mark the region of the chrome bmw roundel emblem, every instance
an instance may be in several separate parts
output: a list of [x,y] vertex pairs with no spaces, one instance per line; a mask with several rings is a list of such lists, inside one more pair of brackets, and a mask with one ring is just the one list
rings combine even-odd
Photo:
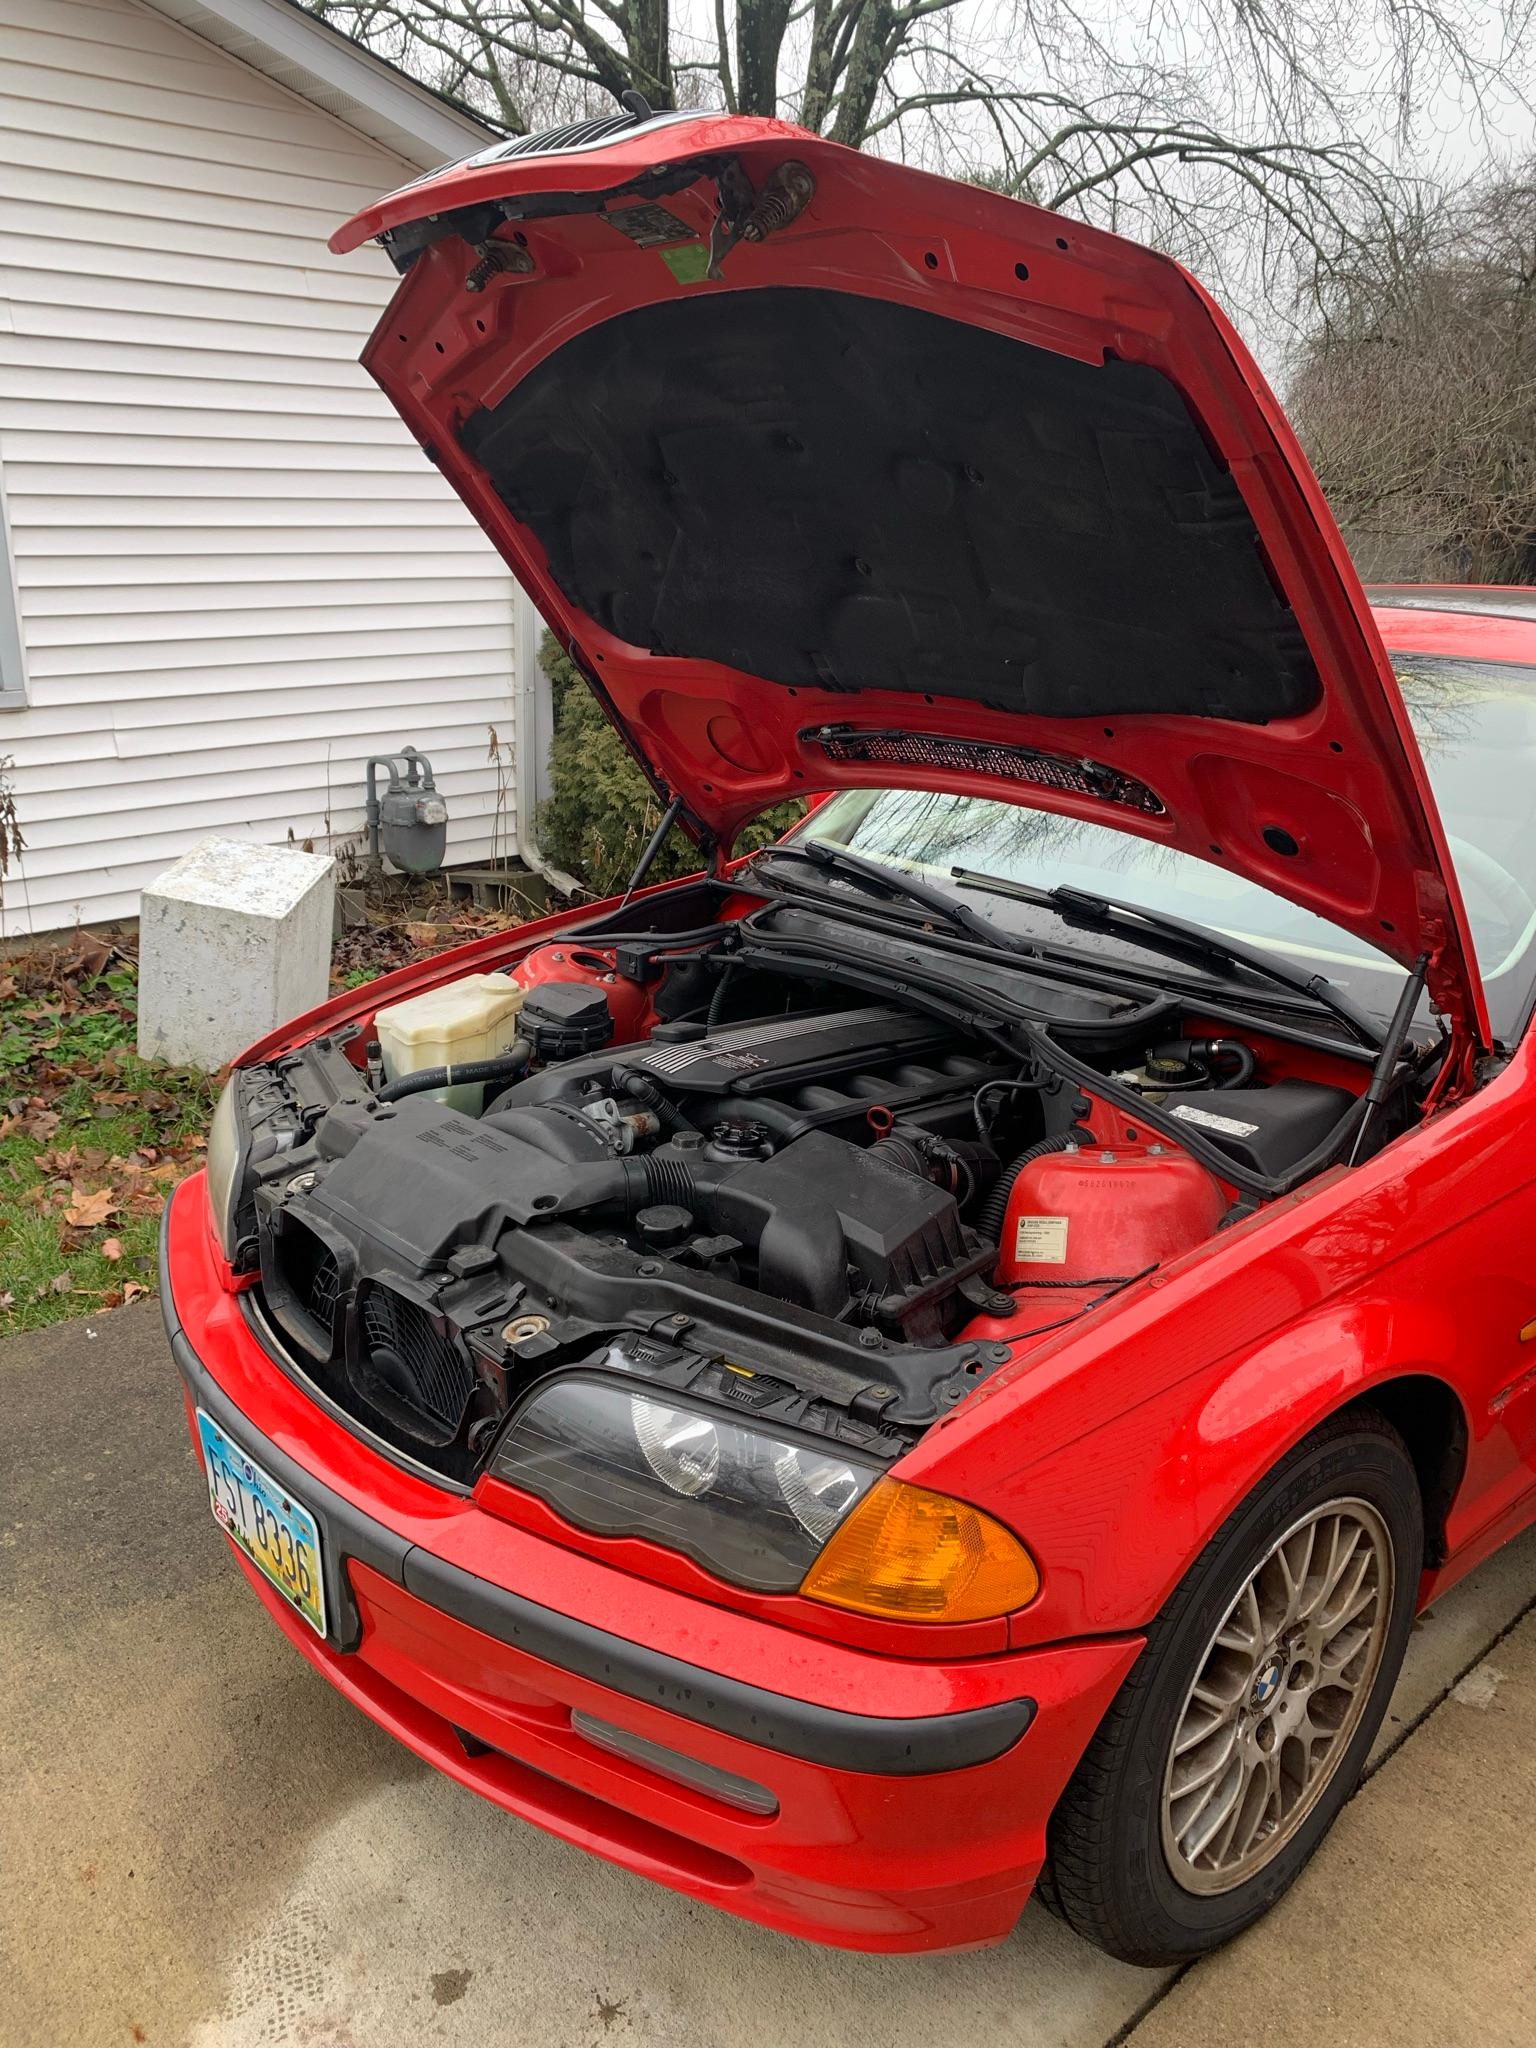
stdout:
[[1280,1689],[1283,1677],[1283,1666],[1278,1656],[1273,1658],[1259,1671],[1253,1683],[1251,1695],[1252,1704],[1259,1708],[1267,1707]]

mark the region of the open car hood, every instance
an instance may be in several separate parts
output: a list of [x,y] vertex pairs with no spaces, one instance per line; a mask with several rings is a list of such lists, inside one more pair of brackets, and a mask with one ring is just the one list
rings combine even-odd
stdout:
[[1227,867],[1333,921],[1406,964],[1428,954],[1433,1000],[1483,1041],[1487,1018],[1446,844],[1396,684],[1341,537],[1273,394],[1214,302],[1171,260],[1045,211],[845,149],[775,120],[630,113],[489,149],[367,208],[333,238],[339,253],[378,236],[405,274],[364,361],[571,651],[656,785],[724,846],[750,816],[787,795],[853,785],[904,785],[986,795],[1120,827]]

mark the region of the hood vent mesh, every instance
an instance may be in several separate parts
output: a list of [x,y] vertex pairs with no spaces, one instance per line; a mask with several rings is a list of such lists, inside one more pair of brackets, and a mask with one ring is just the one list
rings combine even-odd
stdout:
[[1163,814],[1164,804],[1149,787],[1137,779],[1091,759],[1052,755],[1021,747],[900,731],[860,731],[852,728],[820,727],[800,733],[800,743],[817,747],[829,761],[929,769],[970,774],[1076,794],[1153,815]]
[[696,120],[708,114],[709,110],[663,111],[646,119],[637,119],[636,114],[629,110],[522,136],[477,155],[473,162],[504,161],[523,157],[559,154],[595,148],[614,139],[629,139],[638,133],[683,120]]

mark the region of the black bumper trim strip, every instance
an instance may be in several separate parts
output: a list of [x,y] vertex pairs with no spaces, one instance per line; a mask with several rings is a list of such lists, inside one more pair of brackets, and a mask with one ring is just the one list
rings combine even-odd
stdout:
[[1032,1724],[1037,1703],[1026,1698],[954,1713],[911,1718],[868,1716],[802,1701],[714,1673],[597,1628],[476,1577],[398,1536],[321,1483],[257,1430],[218,1386],[191,1346],[176,1316],[162,1257],[162,1308],[176,1365],[192,1397],[275,1477],[309,1506],[324,1527],[333,1647],[353,1651],[361,1638],[361,1626],[344,1563],[354,1558],[454,1619],[551,1665],[723,1733],[807,1762],[863,1773],[898,1776],[931,1775],[992,1761],[1014,1745]]
[[1035,1714],[1035,1702],[1027,1698],[950,1714],[905,1718],[867,1716],[788,1697],[691,1665],[536,1604],[467,1572],[417,1547],[406,1556],[405,1585],[410,1592],[474,1628],[571,1673],[745,1741],[813,1763],[870,1774],[923,1775],[965,1768],[1000,1756],[1025,1733]]

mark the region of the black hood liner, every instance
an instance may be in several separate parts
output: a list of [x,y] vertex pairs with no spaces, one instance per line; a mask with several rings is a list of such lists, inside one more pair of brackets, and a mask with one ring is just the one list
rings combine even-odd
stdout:
[[711,660],[782,685],[925,692],[1038,715],[1191,714],[1253,723],[1300,714],[1317,702],[1321,685],[1297,623],[1267,574],[1253,521],[1229,473],[1213,458],[1174,385],[1156,369],[1112,359],[1097,367],[925,311],[837,292],[773,288],[660,301],[586,330],[533,369],[498,406],[470,416],[460,436],[515,517],[535,533],[567,598],[615,636],[654,653]]

